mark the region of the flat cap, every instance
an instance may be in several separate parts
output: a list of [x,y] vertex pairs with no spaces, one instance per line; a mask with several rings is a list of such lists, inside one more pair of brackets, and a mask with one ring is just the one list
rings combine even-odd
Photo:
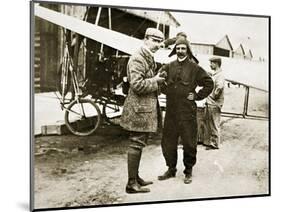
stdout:
[[158,40],[163,41],[164,37],[163,33],[159,30],[155,28],[147,28],[145,34],[145,36],[149,36],[154,37],[152,38]]
[[212,57],[208,60],[211,62],[216,62],[221,64],[221,58],[219,57]]

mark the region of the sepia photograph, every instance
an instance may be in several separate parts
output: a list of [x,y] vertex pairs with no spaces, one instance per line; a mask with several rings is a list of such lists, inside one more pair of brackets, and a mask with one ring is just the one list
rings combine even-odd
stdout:
[[33,211],[129,205],[223,199],[264,197],[271,196],[270,173],[270,16],[264,15],[223,13],[132,7],[127,6],[53,2],[43,1],[30,1],[31,106],[31,165],[30,206]]

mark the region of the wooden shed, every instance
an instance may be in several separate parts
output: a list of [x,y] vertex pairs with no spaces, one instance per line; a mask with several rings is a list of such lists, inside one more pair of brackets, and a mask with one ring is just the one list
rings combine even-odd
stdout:
[[203,40],[196,40],[191,42],[193,52],[196,54],[219,55],[217,56],[220,56],[231,57],[232,55],[233,48],[229,38],[228,35],[225,35],[224,37],[220,39],[220,40],[210,36],[205,36],[207,37]]
[[239,58],[244,59],[245,57],[245,52],[244,48],[242,44],[240,44],[237,49],[233,52],[233,58]]

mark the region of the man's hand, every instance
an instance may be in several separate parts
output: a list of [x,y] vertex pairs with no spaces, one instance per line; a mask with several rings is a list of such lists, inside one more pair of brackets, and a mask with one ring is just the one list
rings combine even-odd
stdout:
[[159,74],[160,72],[160,77],[165,78],[167,77],[167,73],[164,69],[163,71],[163,67],[161,67],[158,71]]
[[165,43],[163,41],[160,45],[160,48],[165,48]]
[[165,78],[162,77],[160,72],[158,72],[154,77],[157,82],[161,84],[165,81]]
[[191,92],[189,93],[188,94],[187,99],[191,101],[195,100],[195,94]]

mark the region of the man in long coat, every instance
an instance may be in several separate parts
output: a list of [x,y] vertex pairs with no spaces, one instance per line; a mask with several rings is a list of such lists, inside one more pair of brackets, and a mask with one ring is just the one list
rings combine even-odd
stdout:
[[157,98],[159,87],[165,79],[161,77],[161,73],[155,74],[156,65],[154,61],[154,54],[160,47],[160,45],[164,38],[163,33],[157,29],[153,28],[148,28],[146,31],[144,41],[144,45],[129,59],[127,67],[127,75],[130,86],[128,95],[125,101],[120,125],[125,129],[131,132],[129,149],[128,152],[128,182],[126,186],[126,193],[141,193],[151,191],[147,188],[142,187],[153,183],[150,181],[145,181],[139,176],[138,171],[143,147],[147,146],[148,134],[151,132],[156,132],[158,127],[159,119],[159,109],[158,98]]
[[[185,168],[184,172],[185,176],[184,183],[191,183],[192,179],[192,169],[196,162],[197,146],[197,108],[195,100],[201,100],[207,97],[211,92],[213,88],[213,82],[210,76],[196,63],[191,60],[192,56],[188,54],[189,42],[184,38],[182,37],[177,39],[175,46],[177,57],[178,58],[162,68],[167,74],[166,87],[163,91],[166,95],[167,100],[166,105],[166,112],[162,140],[161,142],[162,150],[168,169],[164,174],[158,177],[159,180],[165,180],[176,176],[177,154],[178,137],[181,137],[183,148],[183,160]],[[197,86],[203,87],[197,92],[195,90]]]

